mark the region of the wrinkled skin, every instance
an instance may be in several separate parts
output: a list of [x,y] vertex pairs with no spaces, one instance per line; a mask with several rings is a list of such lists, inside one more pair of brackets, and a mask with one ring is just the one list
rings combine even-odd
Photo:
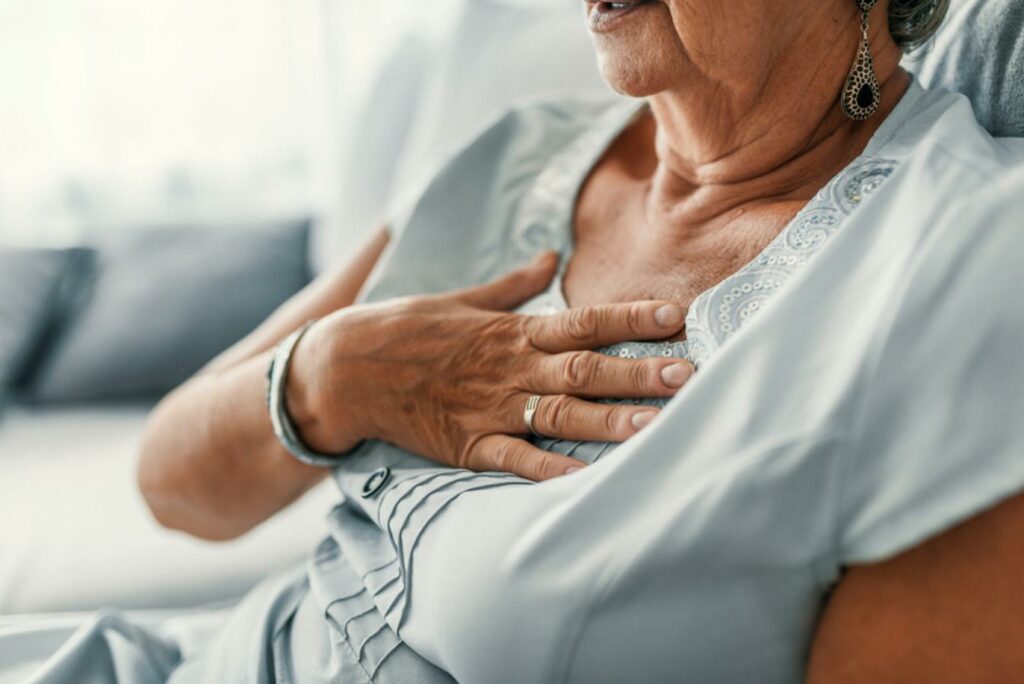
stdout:
[[448,465],[478,470],[503,470],[541,481],[586,465],[574,459],[537,450],[525,440],[524,408],[531,394],[543,395],[533,421],[536,432],[566,439],[622,442],[647,424],[657,411],[649,407],[599,404],[580,397],[671,397],[694,371],[689,363],[667,358],[625,360],[589,350],[625,340],[666,338],[676,335],[682,329],[684,313],[675,303],[652,301],[581,308],[548,317],[523,316],[508,312],[547,287],[555,265],[555,257],[548,253],[527,267],[485,286],[446,295],[413,297],[345,309],[320,320],[300,343],[293,364],[288,404],[305,438],[314,448],[340,453],[366,437],[380,439]]

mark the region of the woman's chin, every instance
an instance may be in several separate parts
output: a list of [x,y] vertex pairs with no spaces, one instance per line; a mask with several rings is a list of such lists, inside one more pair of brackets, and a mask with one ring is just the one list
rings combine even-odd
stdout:
[[649,47],[634,51],[623,51],[598,44],[596,49],[599,68],[603,78],[610,88],[623,95],[640,98],[651,96],[678,86],[683,71],[677,61],[681,58],[678,54]]
[[[587,3],[588,22],[601,73],[604,79],[613,90],[632,97],[645,97],[661,92],[673,86],[685,69],[685,56],[666,4],[655,0],[645,0],[636,4],[618,3],[610,9],[603,8],[611,3]],[[595,24],[602,29],[595,29]]]
[[602,64],[601,73],[604,80],[614,92],[630,97],[641,98],[655,94],[658,90],[648,86],[646,75],[617,69],[610,69]]

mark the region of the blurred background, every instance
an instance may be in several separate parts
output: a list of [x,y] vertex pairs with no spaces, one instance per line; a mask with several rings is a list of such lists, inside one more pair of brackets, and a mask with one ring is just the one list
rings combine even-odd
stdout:
[[146,413],[158,399],[243,335],[317,274],[339,261],[387,211],[388,203],[426,176],[492,118],[522,99],[577,92],[609,96],[597,73],[577,0],[0,0],[0,377],[0,615],[101,608],[169,608],[230,602],[271,571],[300,561],[322,534],[322,518],[338,497],[328,484],[246,537],[227,544],[208,544],[157,528],[135,488],[134,463]]
[[9,245],[75,245],[107,231],[171,222],[210,222],[325,215],[337,210],[345,156],[354,143],[352,122],[390,59],[401,90],[415,88],[412,72],[401,73],[399,46],[406,42],[408,52],[424,51],[457,16],[461,2],[444,0],[427,4],[397,0],[376,3],[333,0],[153,0],[141,3],[124,0],[3,0],[0,9],[0,145],[0,240]]

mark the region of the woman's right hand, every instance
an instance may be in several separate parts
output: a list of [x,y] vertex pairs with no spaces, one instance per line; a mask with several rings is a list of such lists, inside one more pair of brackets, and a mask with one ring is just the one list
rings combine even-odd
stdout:
[[684,311],[672,302],[649,301],[574,309],[550,316],[535,317],[508,313],[546,288],[556,270],[557,256],[548,252],[525,267],[486,285],[443,295],[421,296],[345,308],[320,320],[306,333],[293,356],[287,395],[288,410],[307,444],[321,452],[343,453],[364,439],[379,439],[447,465],[481,471],[504,470],[536,481],[558,476],[587,464],[572,458],[539,450],[523,438],[529,433],[523,416],[530,395],[542,395],[532,423],[538,433],[561,439],[622,442],[647,424],[657,411],[651,407],[591,402],[591,398],[671,397],[693,373],[692,365],[674,358],[623,359],[594,352],[595,348],[624,341],[674,337],[683,327]]

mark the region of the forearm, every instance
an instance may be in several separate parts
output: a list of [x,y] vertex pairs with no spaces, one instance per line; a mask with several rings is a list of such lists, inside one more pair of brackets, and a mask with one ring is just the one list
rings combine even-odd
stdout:
[[[300,464],[275,440],[266,404],[266,378],[273,346],[308,320],[329,315],[352,304],[388,242],[388,230],[382,226],[345,267],[321,277],[279,309],[255,331],[208,365],[204,370],[165,398],[152,414],[143,439],[138,468],[139,487],[159,523],[208,539],[226,539],[238,536],[284,508],[325,476],[324,470]],[[291,383],[286,404],[302,413],[301,401],[291,404],[294,398],[302,399],[302,388]]]
[[299,463],[280,445],[273,434],[265,402],[266,369],[272,352],[265,352],[225,370],[198,375],[171,394],[154,411],[144,437],[138,471],[140,489],[159,523],[204,538],[222,540],[239,536],[287,506],[325,476],[324,470]]

